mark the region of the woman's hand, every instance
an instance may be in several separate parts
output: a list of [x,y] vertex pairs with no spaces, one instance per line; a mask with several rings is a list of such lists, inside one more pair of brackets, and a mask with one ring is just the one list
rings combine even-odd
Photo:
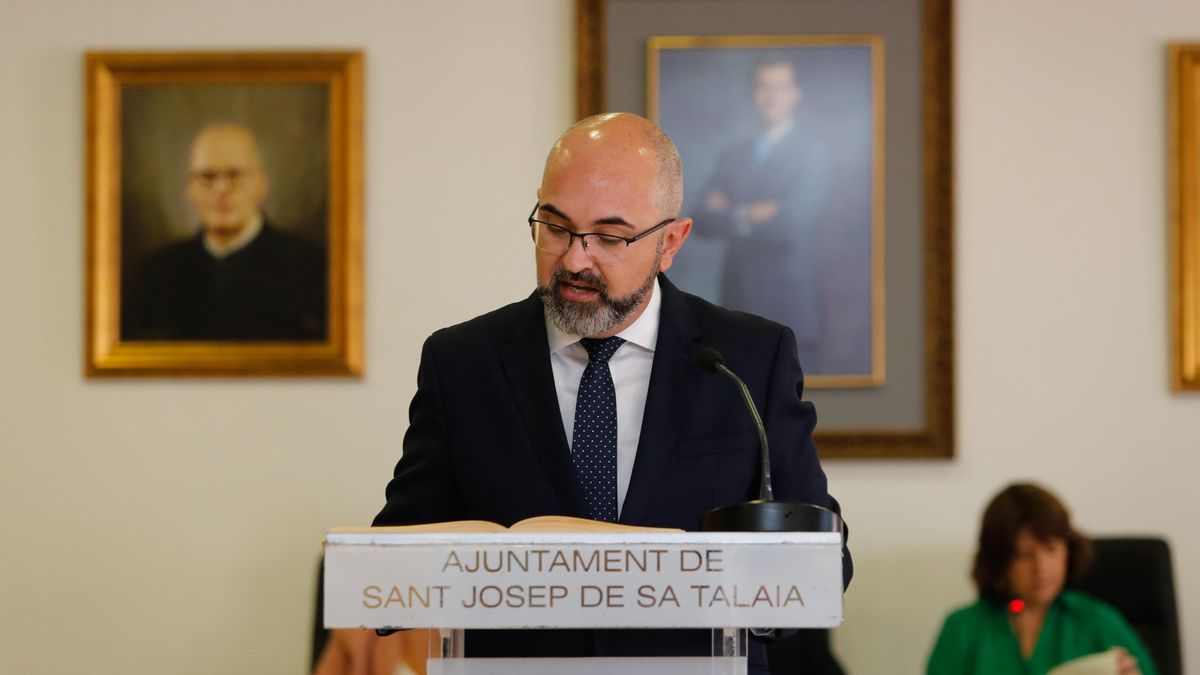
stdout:
[[1141,675],[1142,673],[1137,663],[1137,659],[1122,647],[1115,647],[1111,649],[1118,654],[1118,675]]

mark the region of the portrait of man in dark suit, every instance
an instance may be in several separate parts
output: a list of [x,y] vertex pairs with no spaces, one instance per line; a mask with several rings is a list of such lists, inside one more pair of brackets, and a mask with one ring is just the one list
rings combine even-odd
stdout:
[[677,138],[689,172],[687,212],[693,217],[697,254],[681,257],[679,278],[705,297],[730,308],[761,315],[792,327],[807,376],[870,376],[874,371],[873,282],[877,270],[872,251],[875,220],[873,82],[870,48],[850,45],[766,49],[706,48],[662,50],[659,96],[662,127]]
[[816,362],[815,343],[821,338],[824,309],[819,298],[817,223],[828,201],[828,149],[818,134],[797,124],[796,113],[803,96],[791,62],[783,58],[762,61],[755,66],[753,100],[758,119],[756,132],[735,141],[723,149],[706,183],[701,187],[693,214],[697,234],[726,240],[725,264],[720,284],[720,302],[727,307],[771,316],[794,329],[804,364]]
[[329,336],[327,216],[328,168],[328,127],[324,86],[265,84],[133,87],[123,90],[121,214],[122,243],[120,337],[128,342],[289,343],[323,343]]
[[269,340],[288,341],[323,340],[326,333],[326,264],[319,247],[273,226],[262,209],[271,182],[263,167],[256,137],[246,126],[218,122],[201,129],[193,139],[189,153],[185,193],[201,224],[195,236],[160,247],[145,260],[126,296],[125,335],[130,340]]

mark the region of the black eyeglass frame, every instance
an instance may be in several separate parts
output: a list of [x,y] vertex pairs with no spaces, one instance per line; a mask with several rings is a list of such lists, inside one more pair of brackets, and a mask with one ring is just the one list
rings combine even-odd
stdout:
[[536,203],[527,220],[531,230],[531,235],[535,223],[561,229],[569,235],[568,244],[564,252],[570,248],[576,238],[580,239],[584,250],[588,250],[587,236],[601,236],[607,238],[623,240],[627,247],[672,223],[678,221],[677,217],[667,219],[632,237],[623,237],[619,235],[597,232],[576,233],[558,224],[533,218],[540,207],[540,203]]

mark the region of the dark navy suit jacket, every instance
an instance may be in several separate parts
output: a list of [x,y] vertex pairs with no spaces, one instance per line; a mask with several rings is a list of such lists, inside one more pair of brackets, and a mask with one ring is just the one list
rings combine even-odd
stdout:
[[[783,136],[763,159],[755,161],[757,137],[746,138],[725,149],[716,160],[715,169],[698,194],[698,202],[691,207],[696,235],[723,239],[727,246],[721,285],[720,304],[739,310],[765,316],[791,327],[803,345],[819,342],[825,335],[824,310],[820,290],[820,223],[828,203],[830,162],[825,144],[811,134],[803,132],[799,125]],[[780,205],[775,216],[744,233],[739,232],[731,210],[721,213],[710,211],[704,201],[714,191],[722,192],[732,205],[739,206],[752,202],[775,201]]]
[[[534,296],[433,334],[424,345],[403,453],[386,491],[387,503],[373,524],[398,525],[465,519],[491,520],[507,526],[528,517],[550,514],[586,517],[586,506],[572,471],[553,378],[541,300]],[[621,523],[697,530],[703,514],[713,508],[757,496],[758,436],[734,386],[722,377],[705,373],[693,362],[693,351],[698,344],[720,350],[728,366],[745,380],[766,424],[772,453],[772,479],[776,497],[839,508],[832,499],[811,436],[817,418],[811,404],[801,400],[802,376],[792,332],[784,326],[750,315],[728,311],[675,288],[664,276],[659,277],[662,299],[659,330],[637,453],[620,519]],[[580,631],[471,631],[466,638],[467,656],[711,654],[711,634],[705,631]],[[752,646],[751,668],[766,667],[761,645]],[[844,552],[844,582],[848,584],[853,566],[848,551]]]
[[214,258],[204,247],[202,233],[154,252],[124,287],[121,338],[127,340],[246,340],[321,341],[327,336],[326,263],[323,249],[265,222],[260,233],[246,246],[222,259]]

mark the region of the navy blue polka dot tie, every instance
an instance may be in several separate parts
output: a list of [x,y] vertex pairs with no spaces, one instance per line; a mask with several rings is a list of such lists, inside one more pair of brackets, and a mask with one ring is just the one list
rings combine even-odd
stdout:
[[615,390],[608,363],[609,359],[625,341],[614,336],[601,339],[585,338],[580,341],[590,357],[580,382],[573,429],[572,464],[583,493],[589,517],[595,520],[616,522],[618,518],[616,480],[617,454],[617,419]]

